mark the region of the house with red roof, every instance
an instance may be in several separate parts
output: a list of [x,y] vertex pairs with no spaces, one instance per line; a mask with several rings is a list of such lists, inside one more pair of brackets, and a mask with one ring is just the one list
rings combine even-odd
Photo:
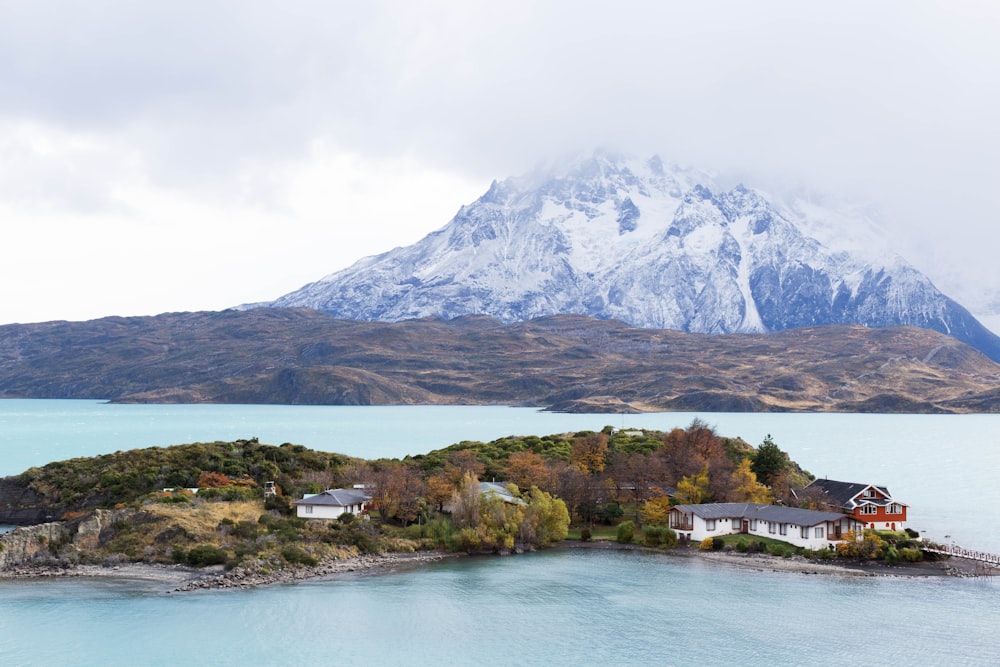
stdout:
[[864,523],[866,528],[881,530],[900,531],[906,529],[907,511],[908,506],[892,497],[887,487],[871,484],[847,482],[825,479],[816,479],[798,494],[815,499]]

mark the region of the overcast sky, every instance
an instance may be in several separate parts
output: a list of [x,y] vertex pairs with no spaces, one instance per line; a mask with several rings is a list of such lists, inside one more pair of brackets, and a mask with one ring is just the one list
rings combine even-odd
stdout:
[[774,190],[803,184],[818,191],[872,201],[899,239],[899,251],[981,317],[1000,312],[1000,219],[1000,2],[744,2],[296,2],[214,1],[70,2],[0,0],[0,323],[222,309],[239,303],[273,299],[369,255],[412,243],[447,223],[459,207],[484,193],[492,179],[524,173],[543,160],[602,147],[738,175],[748,185]]

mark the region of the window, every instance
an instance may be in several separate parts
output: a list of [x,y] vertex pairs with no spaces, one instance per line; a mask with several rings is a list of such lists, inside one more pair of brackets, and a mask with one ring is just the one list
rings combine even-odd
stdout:
[[781,523],[779,527],[780,536],[781,535],[787,535],[787,524],[785,523]]
[[706,530],[713,531],[716,529],[716,520],[714,519],[707,519],[705,520],[706,526]]
[[891,514],[902,514],[902,508],[900,504],[896,503],[889,504],[888,513]]
[[751,518],[749,527],[751,531],[756,531],[757,529],[757,519],[752,519]]
[[776,531],[774,522],[768,522],[768,532],[772,534]]
[[860,513],[864,515],[873,515],[878,513],[878,510],[877,506],[870,504],[866,504],[860,507]]
[[865,490],[864,497],[871,498],[879,497],[878,496],[877,492],[873,487],[869,487],[869,488]]
[[304,510],[306,514],[312,514],[313,512],[313,506],[309,505],[304,505]]
[[800,529],[800,536],[804,539],[808,539],[809,537],[809,527],[803,525]]
[[822,527],[816,527],[815,530],[814,536],[817,538],[823,538],[824,536],[824,528]]

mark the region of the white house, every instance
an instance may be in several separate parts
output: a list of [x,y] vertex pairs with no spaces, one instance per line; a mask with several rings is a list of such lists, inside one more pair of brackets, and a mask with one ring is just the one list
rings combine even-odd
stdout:
[[838,512],[827,512],[780,506],[749,503],[715,503],[695,505],[678,505],[670,509],[668,525],[680,535],[694,541],[700,541],[706,538],[738,533],[776,539],[809,549],[821,549],[844,540],[849,530],[862,531],[864,526],[863,522]]
[[335,519],[345,513],[359,515],[367,509],[367,504],[371,497],[366,491],[357,489],[331,489],[318,494],[307,496],[300,500],[293,502],[298,517],[314,519]]

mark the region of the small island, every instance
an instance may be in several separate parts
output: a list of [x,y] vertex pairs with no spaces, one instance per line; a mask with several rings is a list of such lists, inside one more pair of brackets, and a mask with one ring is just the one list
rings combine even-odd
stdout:
[[906,506],[893,500],[885,487],[816,480],[787,456],[769,436],[756,448],[739,438],[723,437],[697,419],[688,428],[669,431],[605,429],[543,436],[512,436],[489,442],[462,442],[418,456],[368,461],[288,443],[275,446],[252,439],[148,448],[52,463],[0,480],[0,522],[25,526],[0,537],[0,577],[114,573],[152,575],[178,582],[178,589],[242,587],[432,560],[451,554],[490,553],[511,554],[559,545],[662,549],[689,555],[729,555],[736,564],[762,558],[815,564],[918,563],[927,553],[916,534],[904,528]]

